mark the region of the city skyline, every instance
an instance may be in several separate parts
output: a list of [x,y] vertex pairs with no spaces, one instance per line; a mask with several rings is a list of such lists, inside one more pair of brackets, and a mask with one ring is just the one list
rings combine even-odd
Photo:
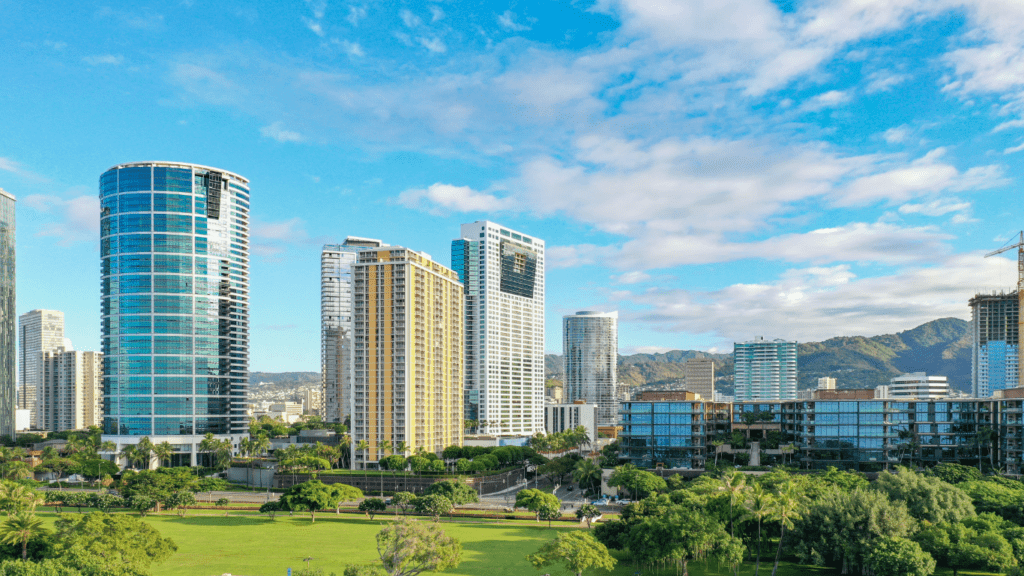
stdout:
[[0,105],[0,186],[19,199],[17,315],[36,308],[66,311],[68,337],[84,349],[100,349],[97,173],[126,158],[194,159],[246,175],[265,193],[253,214],[253,371],[316,370],[320,360],[318,248],[355,234],[419,248],[445,262],[451,230],[461,222],[490,219],[548,242],[545,350],[559,352],[561,316],[580,309],[620,310],[620,347],[624,352],[675,349],[718,350],[768,329],[786,340],[815,341],[831,336],[893,333],[945,315],[968,319],[973,294],[1011,288],[1016,278],[1011,258],[981,259],[1024,226],[1012,209],[1022,174],[1024,83],[1016,67],[1024,55],[1024,13],[1017,3],[970,2],[865,5],[741,1],[729,14],[688,2],[671,9],[615,0],[554,8],[544,3],[399,6],[313,2],[285,7],[225,3],[212,10],[198,5],[154,2],[125,10],[87,1],[41,19],[35,5],[10,5],[0,26],[11,45],[2,70],[20,83]]

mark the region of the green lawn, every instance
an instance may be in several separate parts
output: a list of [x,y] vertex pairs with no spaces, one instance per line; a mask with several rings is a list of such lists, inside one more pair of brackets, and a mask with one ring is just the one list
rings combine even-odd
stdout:
[[[201,515],[179,518],[174,515],[147,516],[146,520],[177,543],[179,551],[167,561],[155,567],[154,576],[212,576],[228,573],[238,576],[285,576],[288,567],[297,568],[304,566],[303,558],[312,557],[311,566],[340,574],[346,564],[377,561],[373,538],[383,523],[393,516],[379,516],[373,521],[351,515],[319,514],[315,524],[311,524],[308,514],[292,516],[279,515],[275,521],[256,515]],[[469,576],[539,576],[545,573],[535,570],[525,559],[525,555],[534,551],[544,542],[554,537],[558,529],[549,529],[544,525],[443,522],[442,527],[463,543],[464,555],[461,567],[446,574]],[[832,576],[838,573],[821,568],[783,564],[778,574],[785,576],[817,575]],[[694,576],[725,576],[730,573],[726,567],[691,564],[690,574]],[[620,563],[612,576],[634,576],[635,570],[627,563]],[[675,569],[657,573],[643,572],[660,576],[676,576]],[[771,575],[771,563],[762,566],[761,575]],[[754,574],[751,565],[741,574]],[[961,571],[962,576],[981,574]],[[42,513],[51,521],[53,513]],[[592,574],[609,574],[601,570]]]

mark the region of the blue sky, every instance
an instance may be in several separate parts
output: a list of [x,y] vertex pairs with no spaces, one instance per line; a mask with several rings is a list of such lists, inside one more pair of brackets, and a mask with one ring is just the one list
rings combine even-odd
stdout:
[[245,175],[252,183],[253,234],[251,370],[317,370],[319,365],[319,247],[349,235],[368,236],[428,252],[445,264],[460,223],[488,218],[545,239],[548,246],[547,351],[561,352],[560,316],[581,309],[620,310],[620,350],[731,349],[731,342],[759,335],[804,340],[897,332],[941,316],[970,317],[966,301],[977,290],[1011,289],[1016,279],[1012,259],[982,257],[1024,227],[1019,208],[1024,156],[1024,3],[1014,0],[832,0],[828,2],[598,0],[594,2],[251,2],[54,3],[1,1],[0,186],[18,197],[18,313],[41,307],[65,310],[69,336],[80,350],[99,347],[98,176],[114,163],[172,159],[215,166]]

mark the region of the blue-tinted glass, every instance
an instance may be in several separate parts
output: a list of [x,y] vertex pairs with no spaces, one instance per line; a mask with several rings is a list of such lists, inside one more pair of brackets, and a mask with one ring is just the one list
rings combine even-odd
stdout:
[[[119,281],[119,293],[123,294],[142,293],[151,292],[152,288],[151,283],[151,277],[147,275],[122,275]],[[117,279],[110,279],[112,291]]]
[[134,295],[130,296],[124,296],[120,298],[119,305],[119,312],[123,314],[147,314],[152,312],[151,297],[147,295]]
[[192,213],[192,199],[191,195],[173,194],[155,193],[153,196],[153,212],[167,212]]
[[154,311],[159,314],[192,314],[192,298],[189,296],[175,296],[157,295],[154,300]]
[[120,358],[120,374],[152,374],[152,364],[150,356],[129,356]]
[[192,253],[192,238],[189,236],[167,235],[163,234],[154,235],[153,251],[160,253],[171,253],[188,254]]
[[211,338],[197,337],[194,344],[195,348],[195,355],[216,356],[219,352],[219,339],[215,338]]
[[107,236],[113,233],[118,233],[117,222],[117,216],[109,216],[101,219],[101,236]]
[[118,177],[117,170],[109,170],[100,176],[100,188],[101,196],[104,197],[117,193],[117,181]]
[[154,272],[161,273],[192,274],[192,257],[188,256],[167,254],[157,254],[154,259]]
[[153,292],[158,293],[183,294],[191,294],[193,280],[191,276],[161,275],[156,275],[154,278]]
[[129,234],[119,236],[119,253],[148,252],[152,250],[151,236],[148,234]]
[[151,203],[152,194],[148,193],[136,193],[134,194],[121,194],[118,198],[118,213],[123,214],[129,212],[150,212],[152,208]]
[[858,406],[858,402],[854,401],[846,401],[844,402],[839,402],[840,412],[857,412]]
[[152,271],[151,258],[150,254],[131,254],[118,257],[118,266],[121,273],[148,273]]
[[122,394],[131,394],[135,395],[144,394],[150,394],[152,391],[152,378],[147,376],[129,376],[120,378]]
[[691,424],[692,420],[692,416],[688,414],[673,414],[670,422],[673,424]]
[[839,424],[858,424],[858,417],[856,413],[840,413]]
[[221,361],[217,358],[213,358],[195,357],[195,373],[198,375],[222,375],[223,370],[221,368],[220,363]]
[[192,408],[190,399],[181,397],[159,397],[154,399],[154,410],[156,415],[192,415]]
[[[860,424],[881,424],[884,420],[884,415],[880,413],[874,413],[866,414],[862,412],[860,416]],[[896,416],[906,416],[905,414]]]
[[156,356],[154,359],[154,374],[192,374],[192,358],[187,356]]
[[[118,423],[118,419],[114,417],[106,416],[103,419],[103,433],[109,435],[117,435],[119,432]],[[108,414],[112,412],[105,408],[104,413]]]
[[183,316],[155,316],[155,328],[154,332],[158,334],[180,334],[184,335],[191,334],[192,330],[192,321],[191,317]]
[[156,376],[154,384],[154,394],[190,395],[193,393],[192,380],[190,377],[173,376]]
[[130,168],[124,168],[119,171],[119,183],[118,187],[120,192],[129,192],[147,190],[151,190],[151,168],[147,167],[132,167]]
[[195,394],[224,395],[230,393],[230,382],[222,378],[197,377],[195,380]]
[[190,215],[168,214],[154,214],[153,221],[154,231],[159,232],[192,233],[192,218]]
[[654,434],[657,436],[668,436],[670,433],[670,426],[666,425],[654,425]]
[[818,402],[815,407],[815,413],[830,412],[839,412],[838,402]]
[[[659,424],[665,424],[669,423],[669,413],[661,413],[655,412],[654,417],[654,423]],[[657,406],[655,409],[657,410]]]
[[118,245],[116,236],[109,236],[111,237],[106,237],[101,240],[101,256],[106,256],[117,253],[117,245]]
[[139,418],[123,417],[119,419],[119,433],[122,435],[133,435],[140,436],[152,434],[151,418]]
[[816,436],[839,436],[839,426],[816,426],[815,430]]
[[197,237],[195,240],[195,254],[201,254],[203,255],[208,254],[208,244],[206,238]]
[[192,192],[192,174],[191,170],[186,169],[159,167],[154,168],[154,190],[159,190],[175,192]]
[[639,423],[648,424],[652,422],[652,415],[648,413],[641,413],[639,414],[634,412],[631,417],[631,423]]
[[152,354],[152,344],[151,337],[147,336],[121,336],[119,340],[121,354]]
[[158,417],[154,418],[155,434],[160,435],[191,435],[193,432],[192,418],[164,418]]
[[222,434],[228,432],[228,418],[219,418],[207,417],[201,418],[197,417],[195,420],[195,429],[194,433],[198,435],[207,433]]
[[642,426],[633,425],[631,428],[631,433],[634,435],[651,435],[652,429],[651,425],[640,425]]

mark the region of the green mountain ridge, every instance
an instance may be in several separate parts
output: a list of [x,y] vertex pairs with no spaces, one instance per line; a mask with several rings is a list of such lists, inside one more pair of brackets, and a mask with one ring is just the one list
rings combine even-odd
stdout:
[[[815,388],[819,377],[835,377],[839,388],[871,388],[889,383],[891,378],[905,373],[918,371],[947,376],[952,388],[967,392],[971,385],[971,335],[969,322],[956,318],[941,318],[902,332],[869,337],[859,336],[839,336],[820,342],[799,343],[798,348],[798,389]],[[731,354],[715,354],[697,351],[675,350],[663,353],[619,356],[619,381],[630,386],[656,385],[669,386],[683,380],[683,364],[688,358],[709,357],[716,361],[716,388],[724,394],[730,394],[733,387],[733,362]],[[563,380],[562,356],[547,354],[545,361],[548,379]]]

